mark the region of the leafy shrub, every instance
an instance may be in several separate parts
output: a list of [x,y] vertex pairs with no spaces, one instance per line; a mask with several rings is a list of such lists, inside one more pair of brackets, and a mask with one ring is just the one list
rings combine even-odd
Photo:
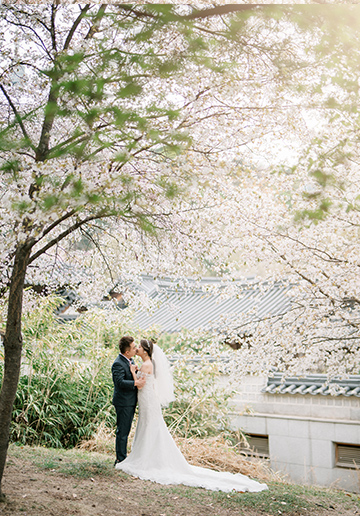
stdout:
[[[23,332],[24,346],[22,370],[14,406],[10,439],[25,444],[41,444],[58,447],[73,447],[81,440],[91,436],[102,420],[110,427],[115,426],[115,414],[111,404],[113,388],[110,369],[114,357],[113,350],[106,347],[109,333],[123,330],[121,322],[114,317],[114,313],[101,310],[89,312],[75,320],[64,324],[58,321],[55,311],[61,300],[54,298],[46,298],[39,301],[37,306],[23,318]],[[0,381],[3,374],[0,369]],[[116,339],[112,347],[118,343]]]
[[229,410],[228,401],[232,395],[232,391],[219,385],[220,374],[216,365],[204,363],[199,371],[194,371],[190,362],[183,359],[174,368],[175,401],[164,412],[164,418],[170,430],[180,437],[203,437],[214,436],[220,433],[231,435],[228,414]]
[[73,447],[82,439],[90,437],[101,421],[105,421],[109,426],[115,424],[115,418],[110,406],[112,390],[111,380],[101,373],[93,377],[93,372],[89,367],[80,369],[74,373],[74,367],[64,361],[64,367],[60,369],[51,365],[44,359],[42,371],[22,376],[20,380],[13,411],[13,422],[11,432],[11,440],[20,442],[24,444],[42,444],[57,447]]

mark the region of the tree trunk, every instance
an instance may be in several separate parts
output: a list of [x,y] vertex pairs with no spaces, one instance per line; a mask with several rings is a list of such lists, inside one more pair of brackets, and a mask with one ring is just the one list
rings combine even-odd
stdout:
[[12,409],[16,394],[20,373],[22,346],[21,321],[23,297],[23,290],[27,265],[32,246],[29,242],[19,246],[15,254],[14,263],[11,279],[9,296],[7,320],[4,341],[4,373],[0,395],[0,500],[4,498],[2,492],[1,485],[6,459],[8,447]]

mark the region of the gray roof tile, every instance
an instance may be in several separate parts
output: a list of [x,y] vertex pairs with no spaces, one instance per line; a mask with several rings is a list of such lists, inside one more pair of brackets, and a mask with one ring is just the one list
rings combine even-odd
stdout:
[[[200,328],[205,329],[214,329],[222,325],[222,320],[224,316],[240,320],[243,322],[266,315],[276,315],[288,310],[290,306],[290,300],[286,293],[292,288],[287,284],[279,283],[264,285],[247,283],[237,282],[238,294],[222,298],[221,293],[225,291],[223,280],[216,278],[208,278],[196,283],[190,281],[185,289],[169,279],[161,280],[156,280],[145,275],[139,288],[144,290],[158,305],[152,312],[140,311],[135,314],[135,321],[142,329],[146,329],[150,326],[157,325],[161,326],[162,330],[169,333],[177,332],[184,328],[191,330]],[[209,287],[216,287],[220,290],[214,292],[208,292]]]

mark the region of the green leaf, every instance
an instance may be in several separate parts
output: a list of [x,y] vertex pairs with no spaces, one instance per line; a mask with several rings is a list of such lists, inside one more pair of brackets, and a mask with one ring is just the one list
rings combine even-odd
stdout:
[[1,165],[0,170],[6,173],[10,173],[15,174],[20,171],[20,161],[16,159],[14,159],[6,161]]
[[93,204],[99,204],[97,203],[101,202],[102,198],[99,194],[89,193],[86,195],[89,202]]
[[50,195],[46,197],[45,197],[43,201],[43,205],[46,211],[50,209],[57,204],[58,200],[58,197],[54,195]]
[[83,191],[83,184],[81,179],[79,179],[73,182],[73,193],[75,196],[79,196]]
[[315,178],[318,183],[323,187],[325,187],[328,183],[332,176],[323,172],[322,170],[318,169],[315,170],[310,172],[310,175]]
[[117,97],[122,98],[126,98],[138,96],[142,91],[142,87],[141,85],[134,82],[128,84],[117,92]]

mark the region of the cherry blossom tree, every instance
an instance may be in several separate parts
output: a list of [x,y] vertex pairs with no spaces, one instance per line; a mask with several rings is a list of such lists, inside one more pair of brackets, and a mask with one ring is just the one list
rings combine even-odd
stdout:
[[[312,97],[321,86],[321,71],[326,69],[320,45],[323,34],[318,23],[327,21],[319,6],[311,11],[252,4],[220,6],[210,9],[167,5],[61,6],[56,3],[48,5],[2,5],[0,30],[2,34],[0,85],[2,118],[0,122],[1,172],[1,293],[7,304],[4,344],[4,373],[0,399],[0,480],[5,466],[12,406],[20,373],[21,351],[21,321],[24,285],[80,284],[82,291],[96,295],[119,276],[133,276],[144,270],[158,274],[199,275],[209,260],[219,273],[239,247],[266,240],[263,228],[255,238],[254,206],[261,184],[250,194],[248,188],[241,190],[244,179],[258,177],[255,153],[269,153],[270,134],[287,140],[289,146],[310,141],[300,107],[305,99],[314,108]],[[318,93],[318,109],[329,101],[330,93],[325,90]],[[274,200],[268,196],[263,214],[268,214]],[[280,235],[272,218],[272,239]],[[267,242],[267,255],[277,242]],[[334,47],[328,55],[337,56],[340,50]],[[257,213],[264,209],[258,202]],[[290,219],[287,211],[283,223]]]
[[[308,191],[316,186],[316,181],[311,185],[307,172],[298,170],[295,174],[283,175],[274,179],[267,175],[257,179],[259,186],[254,186],[254,178],[241,179],[241,194],[234,195],[233,213],[234,219],[231,231],[224,227],[222,237],[225,243],[231,237],[235,252],[235,259],[229,263],[229,271],[224,276],[224,295],[244,296],[244,289],[257,289],[264,294],[279,284],[291,287],[285,295],[289,298],[290,308],[275,316],[270,313],[259,315],[254,311],[241,317],[230,313],[225,316],[214,334],[214,344],[229,342],[240,349],[230,352],[234,375],[253,373],[268,375],[274,370],[283,372],[287,376],[314,373],[326,373],[328,380],[345,378],[350,374],[358,374],[360,353],[359,340],[359,268],[358,209],[350,206],[358,196],[358,171],[354,169],[349,182],[340,190],[336,184],[326,187],[333,203],[323,220],[309,220],[308,216],[319,211],[317,199],[308,200]],[[238,198],[245,206],[247,199],[248,209],[239,209]],[[244,269],[252,277],[251,281],[245,279]],[[234,283],[234,277],[245,281]],[[342,175],[343,182],[347,176]]]
[[356,21],[349,18],[353,10],[335,10],[339,15],[339,23],[333,23],[327,31],[321,32],[322,45],[319,62],[320,82],[316,84],[308,103],[300,107],[309,127],[310,144],[293,159],[289,157],[275,173],[269,175],[269,168],[259,172],[258,186],[243,176],[242,193],[248,192],[248,205],[257,207],[255,216],[251,207],[237,212],[238,229],[232,228],[238,237],[237,260],[247,264],[248,269],[256,271],[260,262],[268,282],[285,281],[292,287],[289,293],[292,303],[291,309],[280,316],[253,317],[234,320],[230,313],[220,330],[220,341],[225,337],[239,347],[233,363],[235,371],[268,373],[275,369],[286,374],[326,373],[328,380],[340,379],[359,372],[360,351],[359,340],[359,168],[358,137],[359,126],[358,79],[355,69],[360,50]]

